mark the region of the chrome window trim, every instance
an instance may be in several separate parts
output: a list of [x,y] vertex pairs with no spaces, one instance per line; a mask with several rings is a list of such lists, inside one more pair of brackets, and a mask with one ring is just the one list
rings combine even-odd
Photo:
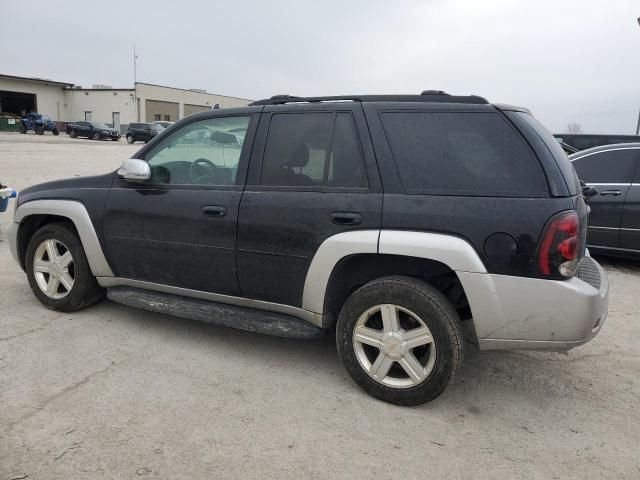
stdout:
[[630,147],[621,147],[608,149],[604,149],[592,152],[587,153],[583,155],[580,155],[580,152],[575,152],[577,153],[571,155],[569,159],[571,162],[594,155],[602,153],[606,153],[614,151],[627,150],[636,150],[640,149],[640,147],[634,146]]

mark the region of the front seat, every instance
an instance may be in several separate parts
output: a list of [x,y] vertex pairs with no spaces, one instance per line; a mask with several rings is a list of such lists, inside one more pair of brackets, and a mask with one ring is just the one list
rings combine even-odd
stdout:
[[[283,181],[286,181],[285,185],[310,186],[314,185],[313,181],[306,175],[300,171],[309,163],[309,147],[305,144],[303,144],[293,151],[288,160],[282,165],[283,173]],[[299,168],[298,173],[293,169]]]

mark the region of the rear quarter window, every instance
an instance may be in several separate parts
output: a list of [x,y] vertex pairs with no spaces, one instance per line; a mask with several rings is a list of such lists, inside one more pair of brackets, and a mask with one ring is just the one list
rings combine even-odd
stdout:
[[449,195],[537,197],[549,195],[542,167],[528,145],[517,132],[499,113],[485,112],[407,112],[382,112],[381,118],[401,180],[407,193]]

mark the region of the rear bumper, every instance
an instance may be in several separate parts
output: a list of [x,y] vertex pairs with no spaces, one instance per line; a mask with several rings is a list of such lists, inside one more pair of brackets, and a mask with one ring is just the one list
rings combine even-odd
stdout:
[[609,286],[606,273],[596,261],[588,256],[583,259],[585,265],[584,274],[564,281],[559,281],[465,272],[458,272],[470,304],[479,347],[483,349],[532,349],[567,350],[588,342],[599,333],[608,315]]

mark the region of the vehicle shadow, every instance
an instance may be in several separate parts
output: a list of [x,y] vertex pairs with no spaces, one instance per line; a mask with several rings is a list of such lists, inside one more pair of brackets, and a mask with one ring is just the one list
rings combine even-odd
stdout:
[[[274,368],[284,368],[289,373],[301,378],[309,376],[309,365],[327,393],[334,388],[334,395],[363,397],[375,402],[356,386],[343,368],[336,349],[332,330],[324,339],[302,340],[265,335],[136,309],[107,301],[96,307],[102,310],[100,317],[105,318],[112,317],[128,323],[133,323],[166,342],[174,343],[181,348],[196,348],[209,343],[216,346],[216,350],[206,351],[205,355],[214,355],[222,349],[224,355],[236,356],[239,362],[253,362]],[[470,342],[465,342],[465,360],[453,384],[446,393],[432,402],[417,408],[472,409],[471,404],[513,407],[513,400],[515,396],[528,404],[542,406],[559,399],[561,408],[563,399],[581,392],[589,397],[590,380],[575,372],[576,361],[585,354],[520,351],[492,351],[482,352]]]

